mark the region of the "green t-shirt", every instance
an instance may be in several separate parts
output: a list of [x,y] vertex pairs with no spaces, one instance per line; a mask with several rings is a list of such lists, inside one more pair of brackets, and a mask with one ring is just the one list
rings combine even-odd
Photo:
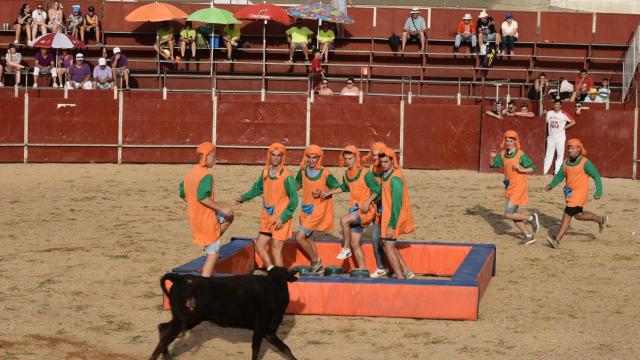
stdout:
[[169,26],[170,27],[159,28],[157,32],[158,36],[161,41],[166,41],[172,34],[173,36],[174,31],[173,27]]
[[[198,185],[197,192],[197,196],[199,202],[207,198],[211,198],[211,192],[213,180],[212,175],[209,174],[204,176],[200,181]],[[179,186],[179,195],[184,201],[186,197],[184,187],[184,181],[182,181]]]
[[229,26],[225,26],[225,27],[222,32],[223,32],[223,34],[228,36],[231,40],[237,40],[240,38],[241,34],[240,29],[235,27],[232,30]]
[[326,31],[320,30],[318,33],[317,38],[320,43],[334,41],[335,39],[335,35],[333,31],[329,29],[325,32]]
[[287,29],[286,34],[291,37],[291,42],[294,43],[307,43],[309,36],[313,35],[313,33],[309,28],[305,27],[297,28],[299,27],[292,27],[292,28]]
[[195,40],[196,36],[196,30],[192,28],[190,29],[184,28],[180,33],[181,38],[192,39],[190,40]]
[[397,224],[403,204],[403,189],[404,185],[402,179],[394,175],[392,170],[386,177],[383,173],[382,177],[384,181],[390,181],[391,192],[391,204],[392,202],[391,211],[391,215],[388,226],[392,228],[396,228]]

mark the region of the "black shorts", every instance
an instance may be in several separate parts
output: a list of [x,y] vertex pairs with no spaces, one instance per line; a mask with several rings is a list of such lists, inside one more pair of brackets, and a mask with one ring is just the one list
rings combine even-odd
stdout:
[[419,33],[415,35],[409,34],[408,39],[408,41],[413,42],[420,42],[421,40],[420,35]]
[[272,237],[272,233],[270,232],[264,232],[260,231],[259,234],[260,235],[262,235],[267,236],[271,238]]
[[578,214],[583,212],[583,207],[579,206],[577,207],[565,207],[565,208],[564,212],[570,216],[572,217]]

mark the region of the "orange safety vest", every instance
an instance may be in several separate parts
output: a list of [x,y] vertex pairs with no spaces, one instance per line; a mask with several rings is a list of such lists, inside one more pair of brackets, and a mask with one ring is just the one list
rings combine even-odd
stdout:
[[275,178],[269,177],[269,170],[265,169],[263,173],[263,201],[261,215],[261,226],[260,231],[263,232],[271,233],[273,239],[283,241],[291,237],[292,233],[291,224],[291,219],[285,223],[280,230],[275,230],[272,225],[288,206],[290,200],[285,187],[285,181],[290,175],[288,168],[281,168]]
[[[184,180],[184,186],[185,198],[188,208],[188,215],[192,230],[192,242],[200,246],[206,246],[212,244],[220,238],[220,225],[217,219],[216,212],[212,209],[205,206],[198,201],[198,187],[202,178],[210,174],[206,167],[196,165],[189,171]],[[215,201],[215,189],[212,181],[211,195],[210,199]]]
[[518,149],[516,154],[511,158],[506,158],[506,149],[501,152],[505,177],[505,184],[508,184],[505,189],[505,196],[513,205],[526,205],[528,202],[528,191],[527,178],[526,174],[519,173],[517,170],[513,170],[513,165],[520,165],[520,160],[524,153],[521,149]]
[[317,231],[332,231],[334,228],[333,219],[334,215],[333,208],[333,201],[332,196],[324,200],[318,198],[314,198],[312,193],[318,190],[324,192],[329,190],[326,184],[327,178],[330,173],[328,169],[322,168],[317,179],[313,180],[308,178],[305,169],[301,170],[302,184],[302,209],[300,213],[300,225],[308,230]]
[[392,178],[397,177],[401,179],[403,183],[402,206],[394,233],[394,238],[396,239],[401,235],[411,233],[415,231],[414,221],[411,209],[411,204],[408,193],[408,188],[406,180],[401,170],[399,169],[394,169],[392,174],[386,180],[382,177],[382,205],[381,228],[381,237],[386,237],[387,228],[391,219],[392,203],[391,180]]
[[[345,172],[345,182],[349,189],[350,194],[349,209],[350,213],[356,213],[360,216],[361,222],[361,226],[365,226],[369,224],[373,221],[377,214],[376,205],[372,203],[372,204],[366,213],[363,213],[361,207],[364,202],[371,197],[371,191],[367,185],[365,179],[366,174],[368,173],[366,169],[358,168],[354,177],[349,177],[349,171]],[[351,179],[356,178],[355,181]]]
[[576,166],[568,166],[567,164],[570,160],[566,160],[563,166],[566,178],[566,188],[570,188],[570,194],[567,194],[567,190],[565,188],[565,200],[568,207],[584,207],[587,202],[589,187],[589,175],[585,172],[584,167],[587,160],[583,155],[580,161]]

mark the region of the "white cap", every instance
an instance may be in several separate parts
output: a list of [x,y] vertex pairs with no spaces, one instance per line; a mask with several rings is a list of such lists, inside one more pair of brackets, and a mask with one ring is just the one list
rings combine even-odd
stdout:
[[480,18],[487,17],[490,15],[485,11],[487,10],[482,10],[478,16]]
[[468,13],[463,16],[463,20],[471,20],[472,18],[471,14]]
[[416,13],[420,13],[420,9],[417,7],[413,7],[410,12],[411,14]]
[[113,50],[113,53],[114,55],[118,53],[121,53],[121,49],[119,47],[115,47]]
[[106,59],[104,58],[99,58],[98,63],[101,66],[106,65]]
[[82,59],[84,58],[82,53],[77,53],[79,54],[76,54],[75,58],[78,59]]

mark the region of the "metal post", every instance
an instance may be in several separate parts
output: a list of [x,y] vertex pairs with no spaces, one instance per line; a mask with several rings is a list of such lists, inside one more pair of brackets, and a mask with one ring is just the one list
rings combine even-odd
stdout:
[[458,82],[458,86],[457,101],[457,105],[461,105],[461,79],[459,76]]
[[212,143],[215,145],[217,142],[217,119],[218,101],[218,97],[216,93],[213,98],[213,113],[212,134]]
[[400,152],[399,157],[400,167],[404,167],[404,128],[405,104],[404,100],[401,100],[400,105],[400,118],[399,139],[399,148]]
[[636,179],[638,159],[638,125],[639,109],[636,103],[636,106],[634,110],[634,131],[633,135],[634,137],[633,148],[633,152],[632,179]]
[[119,91],[118,98],[118,155],[117,153],[118,161],[118,165],[122,165],[122,156],[123,134],[123,93]]
[[23,156],[23,163],[26,164],[28,163],[28,145],[29,123],[29,95],[25,90],[24,99],[24,123],[23,130],[24,128],[23,141],[24,145]]
[[305,137],[305,145],[307,148],[310,144],[311,126],[311,101],[309,97],[307,100],[306,116]]

